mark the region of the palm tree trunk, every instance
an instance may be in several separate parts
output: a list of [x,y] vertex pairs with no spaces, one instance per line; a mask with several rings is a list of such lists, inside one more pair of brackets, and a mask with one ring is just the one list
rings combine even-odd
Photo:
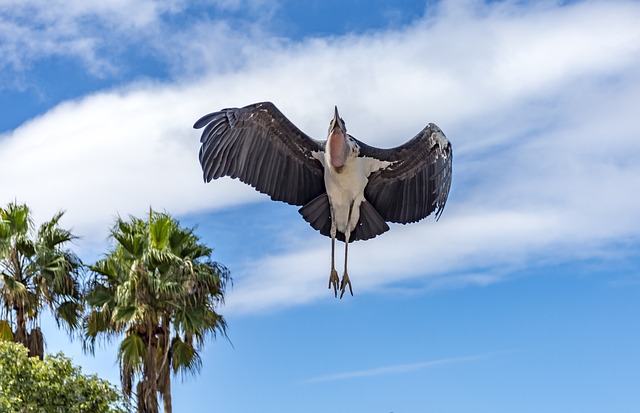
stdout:
[[145,379],[147,383],[145,395],[147,407],[147,413],[158,413],[158,402],[157,398],[158,393],[157,378],[157,341],[154,329],[149,322],[147,327],[148,333],[148,339],[145,372],[146,377]]
[[161,341],[159,344],[163,354],[159,372],[159,390],[162,396],[163,400],[164,413],[172,413],[171,381],[171,359],[170,355],[171,351],[170,347],[171,345],[171,317],[166,314],[162,318],[161,334],[160,337]]
[[172,406],[171,385],[171,375],[169,374],[166,379],[165,386],[165,391],[163,397],[163,401],[164,413],[172,413]]
[[40,327],[34,327],[28,335],[28,347],[30,357],[37,357],[42,361],[44,357],[44,341],[42,332]]
[[25,314],[25,310],[23,306],[19,305],[15,305],[14,309],[16,312],[16,331],[14,335],[14,342],[22,344],[26,347],[28,347],[28,338],[26,324]]
[[[24,296],[20,295],[12,300],[13,307],[16,314],[16,331],[14,335],[14,342],[23,344],[23,345],[28,348],[28,338],[26,326]],[[19,283],[23,283],[23,279],[22,268],[17,248],[14,245],[9,254],[9,263],[14,272],[14,279]]]

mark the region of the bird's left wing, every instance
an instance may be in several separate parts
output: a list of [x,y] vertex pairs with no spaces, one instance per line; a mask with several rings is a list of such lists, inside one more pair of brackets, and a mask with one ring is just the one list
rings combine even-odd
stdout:
[[390,149],[381,149],[370,146],[358,141],[360,148],[360,156],[366,156],[390,162],[390,166],[372,173],[365,189],[365,197],[375,208],[385,221],[400,223],[409,223],[419,221],[434,212],[437,219],[441,215],[448,196],[452,177],[452,146],[441,130],[434,124],[429,124],[411,140],[400,146]]
[[292,123],[271,102],[263,102],[240,108],[232,108],[205,115],[194,124],[194,129],[204,128],[201,138],[201,146],[199,156],[205,182],[224,176],[236,178],[271,196],[271,199],[301,206],[324,192],[323,170],[319,161],[313,158],[312,151],[323,151],[323,145],[302,132]]

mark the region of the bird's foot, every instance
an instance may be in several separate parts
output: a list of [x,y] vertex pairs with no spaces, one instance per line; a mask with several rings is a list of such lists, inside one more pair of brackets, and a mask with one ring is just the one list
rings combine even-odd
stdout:
[[337,271],[333,268],[332,269],[330,275],[328,288],[331,289],[333,286],[334,292],[334,296],[337,297],[337,292],[340,279],[339,279]]
[[350,280],[346,271],[345,271],[342,279],[340,288],[341,290],[340,298],[342,298],[346,290],[346,288],[348,285],[350,294],[353,296],[352,285]]

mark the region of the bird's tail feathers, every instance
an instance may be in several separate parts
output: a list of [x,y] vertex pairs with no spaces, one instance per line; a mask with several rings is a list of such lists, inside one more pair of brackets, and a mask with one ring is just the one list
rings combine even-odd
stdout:
[[355,240],[366,240],[377,236],[389,230],[389,227],[385,221],[377,211],[368,201],[364,200],[361,204],[360,209],[360,218],[358,223],[351,236]]
[[299,212],[306,221],[315,229],[319,231],[323,235],[330,236],[331,222],[330,206],[329,201],[328,194],[325,192],[310,201],[300,208]]
[[[358,240],[367,240],[383,233],[389,230],[389,226],[371,204],[365,200],[360,207],[360,218],[356,227],[352,232],[350,238],[350,242]],[[306,221],[323,235],[330,237],[331,225],[331,217],[329,199],[326,192],[312,200],[299,209],[299,212]],[[343,233],[337,232],[337,238],[344,242],[345,238]]]

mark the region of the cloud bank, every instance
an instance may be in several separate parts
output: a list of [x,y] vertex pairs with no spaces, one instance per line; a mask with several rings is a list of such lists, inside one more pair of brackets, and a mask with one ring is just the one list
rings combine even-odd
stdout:
[[[640,142],[636,119],[640,98],[640,3],[587,1],[563,5],[550,1],[527,7],[511,2],[486,4],[478,1],[445,1],[427,9],[424,16],[396,30],[294,41],[271,35],[258,22],[240,36],[228,20],[200,19],[189,30],[164,33],[170,51],[176,51],[171,80],[160,82],[137,81],[64,103],[0,136],[0,201],[26,201],[44,220],[59,209],[67,209],[66,223],[98,250],[115,214],[141,214],[150,206],[183,215],[213,211],[267,199],[241,183],[225,179],[203,185],[197,160],[199,132],[190,129],[194,121],[209,111],[270,99],[302,130],[322,140],[334,105],[338,104],[351,134],[375,146],[389,147],[404,143],[429,122],[436,122],[454,143],[454,175],[451,196],[441,221],[394,227],[387,235],[365,243],[356,243],[350,253],[350,273],[356,293],[382,291],[406,281],[428,286],[494,282],[508,275],[509,269],[585,258],[629,256],[638,245],[640,198]],[[236,282],[227,304],[230,312],[246,313],[299,304],[327,297],[329,242],[315,234],[302,245],[283,237],[283,254],[268,255],[252,250],[252,261],[235,272]],[[156,44],[152,39],[167,13],[179,13],[185,2],[122,2],[89,11],[122,33],[135,32],[137,41]],[[63,47],[98,71],[116,67],[118,62],[81,45],[103,40],[86,39],[72,24],[69,34],[45,50]],[[41,42],[41,34],[24,29],[23,48],[15,47],[8,62],[15,67],[46,52],[26,46]],[[18,12],[2,20],[0,39],[10,23],[21,26]],[[39,19],[54,19],[38,1],[31,3]],[[74,4],[69,19],[89,13],[80,3]]]

